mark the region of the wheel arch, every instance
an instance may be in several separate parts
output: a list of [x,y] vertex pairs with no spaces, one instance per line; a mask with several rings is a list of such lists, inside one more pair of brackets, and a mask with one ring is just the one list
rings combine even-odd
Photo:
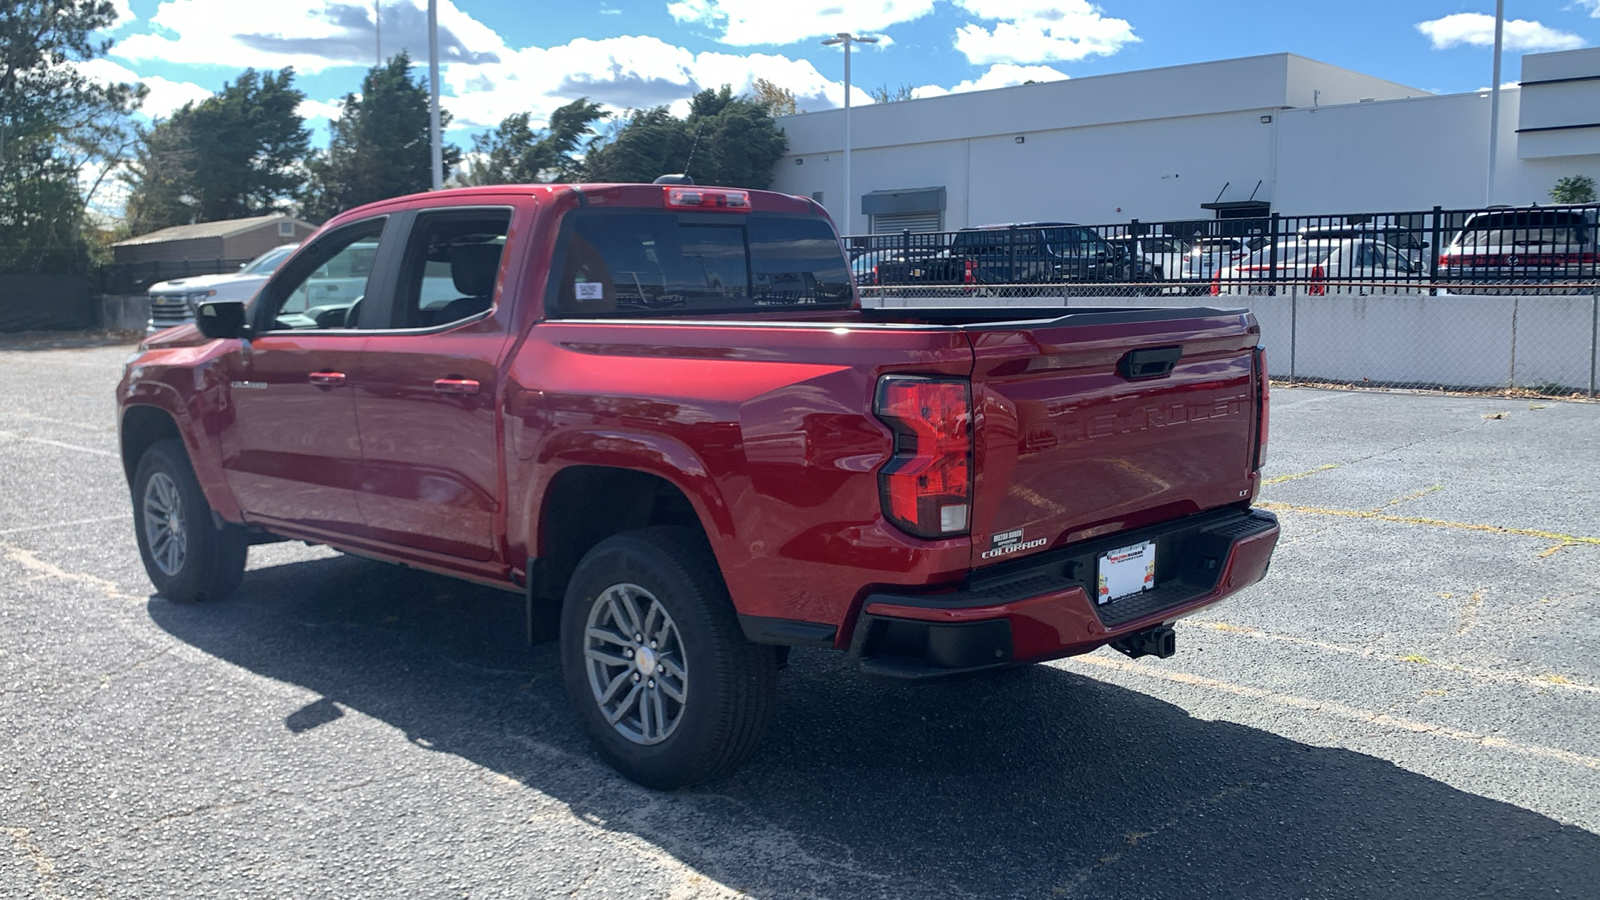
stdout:
[[660,474],[616,466],[578,464],[565,467],[553,475],[545,488],[535,520],[536,565],[528,574],[530,594],[559,602],[579,562],[591,548],[614,534],[657,525],[686,527],[711,542],[700,511],[687,491]]
[[[183,433],[175,419],[166,409],[152,405],[132,405],[123,410],[120,426],[121,457],[126,478],[131,485],[140,460],[149,447],[162,440],[173,439],[184,440]],[[187,452],[187,441],[184,441]]]
[[140,460],[149,447],[162,440],[175,439],[181,441],[210,507],[225,520],[236,523],[242,522],[241,512],[223,478],[216,455],[200,452],[182,418],[162,403],[130,403],[124,406],[119,420],[120,454],[127,482],[131,485]]

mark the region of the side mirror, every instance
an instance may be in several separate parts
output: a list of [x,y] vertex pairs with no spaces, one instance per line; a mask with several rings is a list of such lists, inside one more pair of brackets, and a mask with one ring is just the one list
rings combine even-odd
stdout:
[[241,301],[214,301],[201,304],[196,313],[196,325],[201,334],[210,339],[223,339],[244,338],[249,336],[250,328],[247,321],[245,304]]

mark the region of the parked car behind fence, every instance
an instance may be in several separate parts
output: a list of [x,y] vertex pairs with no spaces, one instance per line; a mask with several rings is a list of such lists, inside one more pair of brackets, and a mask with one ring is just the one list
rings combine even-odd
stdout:
[[[960,231],[861,236],[845,239],[854,251],[857,283],[886,289],[949,285],[1013,285],[1008,293],[1052,296],[1049,285],[1100,285],[1064,293],[1113,296],[1164,293],[1209,293],[1212,281],[1279,281],[1310,278],[1310,272],[1276,264],[1270,249],[1303,242],[1365,241],[1383,246],[1384,260],[1369,255],[1365,263],[1339,261],[1337,269],[1324,265],[1325,276],[1388,286],[1402,293],[1588,293],[1600,285],[1600,204],[1412,211],[1169,221],[1131,221],[1098,225],[1049,223],[964,229]],[[1266,269],[1244,270],[1245,258],[1264,252]],[[1182,249],[1181,261],[1174,265],[1175,250]]]

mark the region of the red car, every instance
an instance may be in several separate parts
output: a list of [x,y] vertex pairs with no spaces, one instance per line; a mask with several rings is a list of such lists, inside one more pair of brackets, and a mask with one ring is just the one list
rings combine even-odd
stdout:
[[[1267,378],[1257,324],[1248,312],[1207,309],[861,309],[834,226],[815,202],[779,194],[685,185],[537,185],[453,190],[371,204],[333,219],[278,270],[253,303],[205,303],[194,324],[156,334],[140,349],[118,389],[122,450],[144,564],[158,591],[178,603],[223,599],[240,585],[249,545],[280,538],[309,541],[524,593],[531,637],[557,636],[570,703],[601,756],[632,779],[659,788],[693,783],[727,772],[752,750],[772,709],[777,674],[793,645],[846,651],[866,673],[905,678],[943,676],[1053,659],[1111,644],[1131,655],[1173,653],[1173,621],[1263,578],[1279,531],[1272,515],[1252,509],[1267,432]],[[357,252],[372,260],[359,300],[302,308],[294,301],[317,272]]]

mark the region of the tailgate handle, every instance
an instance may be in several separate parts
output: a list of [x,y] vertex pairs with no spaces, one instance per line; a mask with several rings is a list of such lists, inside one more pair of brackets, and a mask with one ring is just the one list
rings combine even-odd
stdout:
[[1134,350],[1126,354],[1118,361],[1118,373],[1127,380],[1139,380],[1164,377],[1171,373],[1176,363],[1182,356],[1182,346],[1171,346]]

